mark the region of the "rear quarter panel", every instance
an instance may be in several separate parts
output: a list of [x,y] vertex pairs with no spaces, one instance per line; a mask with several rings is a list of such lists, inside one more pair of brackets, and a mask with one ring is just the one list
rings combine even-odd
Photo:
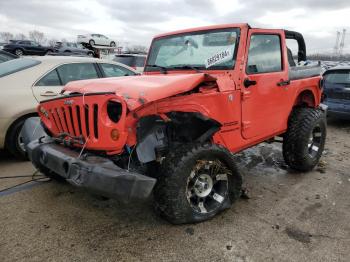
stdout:
[[16,73],[0,78],[0,90],[1,88],[0,97],[0,148],[3,148],[4,146],[5,139],[8,129],[14,121],[27,114],[36,113],[37,102],[34,97],[32,91],[31,86],[36,79],[40,77],[43,72],[43,68],[38,66]]

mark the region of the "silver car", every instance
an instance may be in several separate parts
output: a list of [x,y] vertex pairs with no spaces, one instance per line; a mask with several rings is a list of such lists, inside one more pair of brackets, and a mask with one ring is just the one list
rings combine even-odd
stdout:
[[61,54],[68,55],[86,55],[92,57],[94,56],[94,52],[82,46],[81,44],[69,42],[56,42],[56,44],[54,52],[59,54],[60,56]]

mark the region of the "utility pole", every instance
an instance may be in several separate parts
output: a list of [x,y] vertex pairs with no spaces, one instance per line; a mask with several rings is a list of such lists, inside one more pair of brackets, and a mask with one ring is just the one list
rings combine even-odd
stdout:
[[342,37],[340,42],[339,49],[339,54],[341,57],[345,43],[345,41],[346,29],[343,29]]
[[338,30],[337,32],[336,40],[334,48],[334,54],[335,56],[338,55],[339,49],[340,32]]

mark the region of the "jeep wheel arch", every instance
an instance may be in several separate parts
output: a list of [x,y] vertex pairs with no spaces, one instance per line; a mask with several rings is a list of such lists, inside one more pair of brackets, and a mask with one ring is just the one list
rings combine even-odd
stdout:
[[297,97],[295,101],[294,106],[302,106],[315,107],[317,103],[316,102],[315,96],[313,92],[311,90],[307,89],[307,90],[302,91]]
[[166,153],[168,149],[174,147],[179,144],[198,142],[202,143],[210,140],[215,133],[220,129],[221,125],[218,121],[214,120],[196,112],[169,112],[162,117],[159,115],[150,115],[142,117],[137,124],[137,141],[136,149],[139,160],[143,163],[147,163],[156,160],[157,156],[157,152],[162,152]]

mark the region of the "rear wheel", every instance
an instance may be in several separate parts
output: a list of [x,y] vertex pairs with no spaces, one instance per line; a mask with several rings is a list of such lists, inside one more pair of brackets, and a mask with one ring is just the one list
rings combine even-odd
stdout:
[[15,52],[16,55],[19,56],[23,56],[24,53],[22,49],[16,49]]
[[213,217],[221,211],[230,207],[233,202],[240,196],[241,190],[242,179],[238,172],[231,154],[224,148],[220,146],[212,144],[196,145],[191,144],[177,148],[175,152],[166,157],[161,167],[161,173],[154,191],[156,209],[165,219],[174,224],[191,223],[204,221]]
[[89,39],[89,42],[90,46],[94,46],[95,45],[95,41],[91,39],[90,41]]
[[304,172],[312,170],[318,163],[324,148],[326,136],[326,117],[323,111],[319,109],[309,108],[295,108],[293,111],[289,120],[288,129],[283,140],[283,155],[286,163],[293,169]]
[[116,46],[115,42],[112,41],[110,44],[111,47],[115,47]]

